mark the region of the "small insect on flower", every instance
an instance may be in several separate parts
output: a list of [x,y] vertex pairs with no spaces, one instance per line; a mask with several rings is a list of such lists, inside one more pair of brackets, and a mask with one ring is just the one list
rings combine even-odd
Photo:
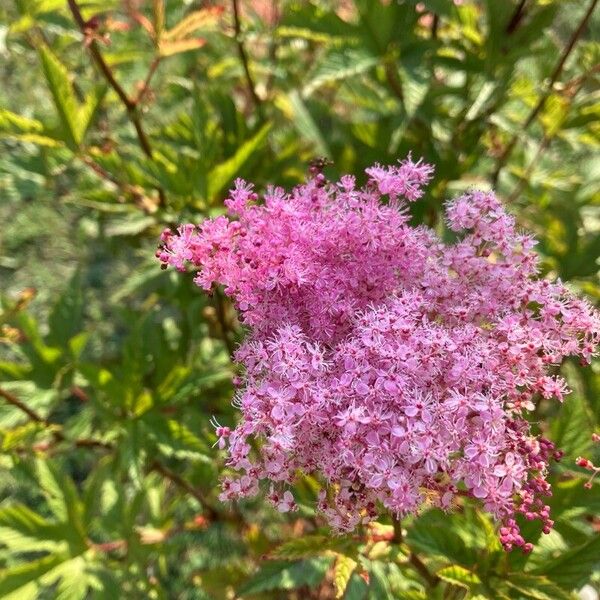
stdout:
[[[600,314],[560,283],[539,278],[535,239],[518,231],[514,220],[493,193],[473,190],[445,204],[446,226],[456,234],[448,244],[434,230],[412,224],[408,206],[421,198],[433,174],[433,166],[409,157],[392,166],[370,166],[363,188],[351,174],[330,183],[323,173],[326,161],[314,161],[307,182],[288,192],[270,186],[261,200],[251,184],[238,179],[225,204],[229,214],[164,232],[157,255],[162,264],[195,271],[195,283],[208,292],[221,285],[250,333],[233,356],[243,368],[233,403],[241,411],[241,420],[233,431],[213,420],[219,448],[228,452],[227,466],[235,473],[222,481],[222,501],[258,494],[261,480],[272,484],[270,499],[279,512],[289,512],[297,508],[289,488],[301,472],[320,479],[323,485],[317,507],[336,531],[348,531],[376,519],[381,508],[397,516],[418,512],[426,504],[450,510],[466,495],[476,500],[500,522],[500,539],[505,548],[533,549],[520,533],[517,517],[540,520],[545,534],[553,528],[546,497],[552,493],[546,477],[550,461],[563,456],[552,443],[532,431],[526,416],[539,401],[565,398],[570,392],[555,368],[569,355],[588,363],[600,340]],[[581,458],[580,466],[593,471],[595,467]]]

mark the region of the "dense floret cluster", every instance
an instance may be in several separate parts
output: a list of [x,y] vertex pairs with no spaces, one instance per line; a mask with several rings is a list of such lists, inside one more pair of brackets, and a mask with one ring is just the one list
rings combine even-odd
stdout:
[[245,367],[236,400],[243,417],[236,430],[218,426],[222,447],[228,447],[228,465],[240,473],[223,481],[222,500],[257,494],[261,479],[270,482],[269,496],[282,512],[297,508],[289,487],[300,472],[315,474],[325,482],[318,507],[336,530],[348,531],[375,518],[382,507],[397,515],[413,513],[426,503],[449,509],[457,495],[477,498],[501,522],[500,539],[506,548],[532,549],[520,533],[515,515],[541,519],[546,533],[553,526],[544,497],[551,493],[545,477],[549,461],[559,455],[551,442],[533,433],[524,416],[538,398],[563,398],[568,388],[554,368],[568,355],[589,362],[600,335],[600,316],[584,301],[576,298],[561,284],[538,278],[534,239],[517,231],[514,220],[491,192],[472,191],[446,204],[446,220],[456,239],[446,244],[430,228],[411,226],[408,204],[419,199],[434,170],[409,158],[392,167],[370,167],[366,187],[358,188],[352,175],[330,184],[320,172],[288,194],[279,188],[269,188],[261,202],[252,186],[238,179],[226,203],[229,214],[163,233],[158,259],[183,271],[188,264],[197,270],[196,283],[206,290],[221,284],[251,332],[234,357]]

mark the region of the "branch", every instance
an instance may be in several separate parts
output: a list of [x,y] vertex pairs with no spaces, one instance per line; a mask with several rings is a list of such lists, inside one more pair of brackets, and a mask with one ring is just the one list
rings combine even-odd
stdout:
[[[202,491],[193,486],[179,475],[162,464],[157,459],[150,464],[150,470],[157,472],[195,498],[202,506],[208,520],[218,520],[238,523],[242,521],[240,513],[222,512],[212,506]],[[7,390],[0,388],[0,397],[4,398],[7,402],[27,415],[30,420],[46,427],[51,428],[58,426],[49,421],[27,406],[19,399]],[[107,450],[115,450],[114,444],[91,438],[80,438],[72,441],[74,446],[82,448],[101,448]],[[60,430],[53,430],[52,434],[55,442],[70,442]],[[52,446],[50,442],[35,445],[36,450],[47,450]]]
[[[71,441],[59,430],[53,429],[60,426],[60,425],[50,422],[35,411],[27,406],[23,401],[19,399],[10,392],[0,387],[0,397],[4,398],[7,402],[18,409],[26,415],[31,421],[53,430],[52,432],[55,442],[67,442]],[[113,445],[109,443],[99,440],[91,438],[80,438],[72,441],[76,447],[89,448],[94,448],[113,449]],[[41,445],[37,444],[38,449],[41,449]]]
[[160,474],[164,477],[169,480],[192,496],[202,505],[207,517],[211,520],[215,520],[219,515],[218,511],[213,508],[201,490],[197,489],[179,475],[165,466],[160,462],[155,460],[150,464],[150,469]]
[[23,412],[28,416],[30,420],[43,425],[49,425],[48,421],[42,417],[33,410],[26,406],[24,403],[11,393],[4,389],[0,387],[0,396],[4,398],[10,404],[14,406]]
[[394,543],[399,544],[403,544],[403,536],[401,520],[396,518],[392,517],[392,521],[394,529],[394,535],[393,539]]
[[437,13],[433,13],[433,17],[432,20],[430,33],[431,35],[431,39],[435,40],[438,36],[439,20],[440,22],[439,16]]
[[[126,109],[129,119],[135,128],[139,143],[145,155],[149,158],[153,157],[152,149],[148,138],[142,125],[140,117],[137,109],[137,105],[139,97],[135,99],[131,99],[116,79],[111,69],[104,59],[100,51],[97,41],[93,37],[89,39],[88,48],[93,59],[108,83],[116,93]],[[90,29],[83,17],[76,0],[67,0],[69,8],[76,23],[84,36],[89,38]],[[158,192],[161,204],[165,204],[165,194],[161,187],[157,187]],[[147,80],[148,82],[157,66],[153,63]]]
[[[544,107],[546,102],[553,90],[554,85],[560,76],[567,60],[586,27],[599,0],[592,0],[585,14],[569,40],[550,76],[549,82],[546,87],[546,91],[541,95],[537,103],[519,130],[524,132],[532,123],[540,112]],[[497,161],[495,170],[492,176],[492,182],[495,184],[503,167],[504,167],[519,139],[519,134],[515,134]]]
[[440,582],[440,578],[436,575],[430,572],[426,565],[422,561],[417,555],[411,552],[409,558],[410,563],[415,569],[423,578],[427,583],[428,586],[433,588]]
[[216,312],[223,340],[227,348],[230,357],[233,357],[235,349],[228,335],[229,329],[226,320],[224,301],[219,289],[216,289],[214,295]]
[[[130,194],[136,205],[146,213],[149,214],[156,212],[158,205],[157,203],[144,195],[143,188],[120,181],[114,176],[100,165],[88,155],[82,154],[78,158],[93,171],[99,177],[113,184],[117,189],[123,193]],[[161,194],[163,190],[159,190],[159,194],[161,201],[165,198]]]
[[[554,138],[546,133],[543,138],[534,156],[525,171],[521,176],[519,181],[515,188],[508,198],[506,203],[510,204],[515,201],[524,188],[535,168],[538,162],[546,150],[548,149]],[[586,82],[600,68],[600,64],[596,66],[586,73],[581,76],[575,78],[565,85],[565,89],[570,91],[570,103],[572,104],[575,98]],[[536,404],[536,410],[541,405]]]
[[262,102],[256,92],[255,84],[249,68],[249,63],[247,54],[242,40],[241,29],[241,24],[239,11],[238,0],[232,0],[232,4],[234,20],[234,24],[235,38],[239,57],[242,64],[246,79],[248,89],[254,105],[257,110],[262,114]]
[[[431,572],[419,557],[418,555],[411,550],[409,551],[408,561],[422,577],[426,582],[429,587],[435,587],[440,581],[439,577]],[[402,529],[401,520],[396,518],[392,517],[392,521],[394,529],[394,533],[393,542],[399,545],[402,544],[404,539]]]
[[137,105],[141,104],[145,97],[148,92],[151,80],[155,73],[160,63],[161,57],[156,55],[150,66],[144,82],[137,95],[133,102]]
[[385,60],[385,73],[387,81],[390,87],[402,105],[404,103],[404,95],[403,86],[401,81],[398,75],[395,65],[392,58],[390,58]]
[[516,8],[512,16],[507,25],[505,30],[508,35],[512,34],[516,30],[524,15],[524,8],[527,0],[521,0],[519,4]]

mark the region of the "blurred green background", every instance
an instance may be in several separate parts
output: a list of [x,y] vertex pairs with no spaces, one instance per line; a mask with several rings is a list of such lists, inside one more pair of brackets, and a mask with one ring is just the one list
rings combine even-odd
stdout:
[[[501,552],[490,519],[465,501],[450,518],[433,511],[405,522],[404,543],[391,540],[389,524],[333,540],[313,509],[320,482],[304,476],[296,486],[301,512],[282,517],[260,499],[231,507],[218,503],[218,478],[225,467],[208,417],[233,426],[238,416],[230,404],[235,367],[228,357],[243,333],[223,295],[205,296],[186,277],[161,269],[153,254],[162,228],[218,214],[233,178],[243,175],[262,189],[269,183],[291,186],[301,181],[312,158],[329,157],[329,177],[404,157],[409,152],[437,166],[427,197],[413,207],[413,218],[445,233],[440,213],[443,201],[469,187],[495,187],[523,227],[537,234],[544,272],[600,303],[600,103],[600,15],[596,0],[256,1],[138,0],[4,0],[0,8],[0,597],[14,600],[106,598],[264,598],[555,599],[581,597],[597,600],[600,587],[599,484],[584,490],[585,472],[573,464],[578,454],[594,458],[591,436],[600,418],[600,361],[583,371],[575,363],[563,366],[573,390],[563,406],[542,402],[531,419],[567,453],[552,475],[555,531],[543,537],[533,523],[526,526],[537,547],[529,557]],[[420,555],[430,580],[410,560]]]

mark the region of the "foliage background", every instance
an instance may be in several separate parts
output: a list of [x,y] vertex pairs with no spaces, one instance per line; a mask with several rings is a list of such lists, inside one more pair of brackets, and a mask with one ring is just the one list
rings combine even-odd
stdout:
[[545,272],[600,302],[599,91],[600,19],[595,0],[548,0],[381,2],[377,0],[226,2],[205,3],[195,0],[8,0],[0,5],[0,327],[0,598],[159,598],[477,598],[557,600],[583,589],[595,599],[600,587],[599,484],[584,490],[585,473],[573,464],[578,454],[594,458],[591,437],[600,417],[600,362],[587,369],[564,365],[574,392],[562,406],[542,402],[532,417],[567,454],[553,474],[555,531],[546,537],[530,526],[537,547],[529,557],[501,552],[490,520],[467,502],[449,517],[430,510],[394,532],[386,522],[348,538],[332,539],[311,507],[320,483],[307,477],[297,483],[301,512],[284,518],[259,499],[228,508],[216,500],[218,474],[224,469],[208,417],[233,425],[230,350],[243,335],[222,295],[204,296],[187,278],[160,269],[152,254],[162,227],[219,213],[229,183],[240,174],[263,186],[271,182],[289,186],[300,181],[315,155],[332,159],[327,174],[359,173],[374,161],[391,162],[411,151],[438,166],[428,197],[414,206],[414,219],[445,232],[439,217],[442,201],[471,186],[495,187],[524,226],[537,234]]

